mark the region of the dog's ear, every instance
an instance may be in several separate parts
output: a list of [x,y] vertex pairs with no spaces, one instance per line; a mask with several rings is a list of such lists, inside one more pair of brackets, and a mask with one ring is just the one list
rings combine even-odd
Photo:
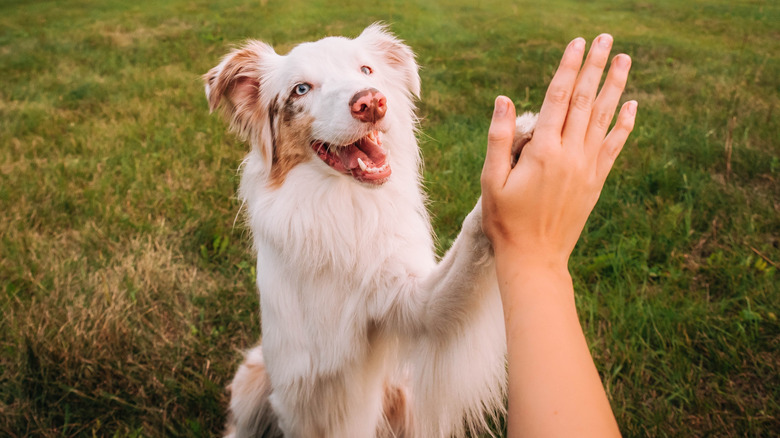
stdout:
[[420,91],[420,79],[414,53],[407,45],[393,35],[387,30],[387,26],[381,23],[374,23],[365,29],[358,38],[365,41],[380,53],[383,54],[387,63],[401,74],[407,88],[414,96],[419,97]]
[[234,50],[225,56],[217,66],[204,75],[205,89],[210,111],[214,111],[222,104],[233,128],[242,139],[246,140],[251,134],[252,128],[257,125],[264,113],[261,103],[262,78],[267,65],[271,58],[278,56],[270,46],[259,41],[250,40],[243,46]]

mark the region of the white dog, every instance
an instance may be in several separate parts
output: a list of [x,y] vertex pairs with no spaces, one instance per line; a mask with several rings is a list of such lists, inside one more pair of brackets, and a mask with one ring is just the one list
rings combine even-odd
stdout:
[[[262,346],[249,350],[231,385],[231,433],[236,436],[335,437],[448,437],[486,430],[487,420],[503,414],[506,376],[504,326],[490,245],[481,229],[481,207],[479,203],[465,220],[461,233],[445,257],[437,264],[429,219],[420,182],[421,159],[415,136],[414,101],[421,88],[413,51],[376,23],[353,39],[333,37],[299,45],[284,57],[265,44],[254,40],[232,52],[204,76],[209,104],[212,111],[222,103],[233,129],[252,146],[243,166],[239,197],[245,204],[257,254],[257,281],[260,293],[263,335]],[[528,139],[535,117],[518,118],[519,138]]]

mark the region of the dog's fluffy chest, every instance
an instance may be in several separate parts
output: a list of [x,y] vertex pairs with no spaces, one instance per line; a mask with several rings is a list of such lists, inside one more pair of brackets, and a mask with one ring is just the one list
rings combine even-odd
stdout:
[[336,177],[323,178],[317,173],[316,163],[299,166],[293,170],[284,185],[276,189],[268,189],[262,185],[261,166],[255,163],[257,154],[251,152],[245,163],[242,177],[241,194],[246,203],[250,225],[256,246],[265,246],[277,252],[276,257],[293,269],[303,270],[305,276],[320,274],[336,275],[349,284],[352,277],[361,282],[376,276],[368,273],[392,267],[386,264],[407,261],[417,265],[421,273],[433,265],[433,247],[428,217],[419,188],[415,185],[390,182],[379,188],[365,188],[348,179]]
[[[345,359],[358,357],[376,348],[368,342],[383,342],[372,336],[371,317],[399,292],[399,287],[409,283],[409,277],[424,277],[435,265],[429,222],[420,191],[389,182],[380,188],[366,189],[345,178],[318,178],[316,185],[304,188],[312,179],[312,170],[304,165],[293,170],[282,187],[269,190],[255,184],[261,176],[254,174],[255,166],[251,153],[245,162],[242,178],[242,191],[254,186],[252,196],[244,197],[258,257],[257,279],[261,297],[264,348],[279,354],[306,356],[293,362],[303,367],[296,372],[305,373],[310,366],[325,369],[343,365]],[[300,322],[293,325],[288,323],[292,319]],[[343,342],[349,337],[356,342]],[[276,331],[285,326],[284,333]]]

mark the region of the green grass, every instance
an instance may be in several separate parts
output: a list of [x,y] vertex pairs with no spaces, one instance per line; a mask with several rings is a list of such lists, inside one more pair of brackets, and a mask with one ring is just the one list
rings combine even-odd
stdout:
[[421,144],[426,161],[425,179],[441,247],[448,247],[478,194],[486,132],[495,94],[509,94],[522,109],[537,110],[563,48],[571,38],[609,31],[616,37],[615,50],[629,53],[635,61],[625,98],[639,100],[638,123],[606,186],[572,259],[581,319],[625,436],[770,436],[780,431],[780,280],[780,123],[780,6],[770,1],[547,2],[455,1],[438,4],[427,1],[358,2],[232,1],[21,1],[0,1],[0,406],[0,436],[212,436],[222,429],[227,398],[224,391],[245,349],[260,337],[252,258],[234,194],[238,180],[236,169],[247,148],[226,132],[225,122],[208,113],[200,78],[233,45],[253,36],[271,43],[282,53],[298,42],[333,34],[355,35],[372,21],[384,20],[417,51],[423,83]]

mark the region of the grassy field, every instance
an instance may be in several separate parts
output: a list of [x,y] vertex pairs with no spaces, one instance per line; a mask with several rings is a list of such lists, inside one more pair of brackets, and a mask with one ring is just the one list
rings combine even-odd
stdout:
[[638,124],[608,182],[571,262],[581,318],[624,436],[776,436],[780,428],[780,141],[780,5],[773,1],[592,1],[509,2],[496,0],[338,2],[285,0],[253,1],[41,1],[1,0],[0,9],[0,436],[212,436],[222,429],[227,398],[224,389],[246,348],[259,339],[260,327],[252,258],[235,197],[238,165],[247,148],[226,132],[225,122],[208,113],[200,78],[232,46],[251,36],[272,43],[282,53],[298,42],[335,34],[353,36],[373,21],[384,20],[417,51],[423,83],[421,144],[426,161],[425,180],[442,249],[448,247],[478,193],[485,138],[495,94],[511,95],[521,109],[537,109],[563,48],[573,37],[613,33],[616,49],[633,55],[634,67],[625,98],[639,100]]

